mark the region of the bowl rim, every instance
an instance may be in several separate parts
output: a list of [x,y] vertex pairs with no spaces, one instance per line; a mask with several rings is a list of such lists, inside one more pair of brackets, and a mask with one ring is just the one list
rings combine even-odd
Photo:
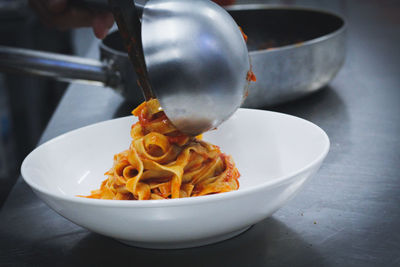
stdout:
[[94,128],[101,124],[107,124],[112,122],[134,117],[132,115],[114,119],[107,120],[92,124],[72,130],[53,138],[37,147],[26,156],[21,165],[21,172],[23,180],[34,190],[53,198],[69,202],[95,206],[126,208],[154,208],[180,206],[195,205],[203,204],[223,200],[230,200],[247,196],[269,188],[274,188],[290,181],[300,175],[308,171],[322,162],[328,153],[330,146],[330,141],[328,136],[323,129],[311,122],[301,118],[291,115],[272,111],[256,110],[254,109],[240,108],[238,112],[246,112],[267,113],[282,116],[301,121],[316,129],[322,136],[325,141],[321,153],[315,158],[307,164],[296,170],[272,180],[261,183],[260,186],[247,188],[223,193],[189,198],[154,200],[139,201],[125,200],[112,200],[92,199],[67,195],[56,194],[46,189],[34,182],[31,176],[27,173],[26,166],[37,151],[58,141],[65,138],[69,135],[79,132],[80,130]]

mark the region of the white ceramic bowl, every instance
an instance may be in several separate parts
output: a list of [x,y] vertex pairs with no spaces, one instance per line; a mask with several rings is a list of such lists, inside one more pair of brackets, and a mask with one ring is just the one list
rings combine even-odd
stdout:
[[329,140],[324,131],[317,126],[305,120],[291,116],[273,112],[245,109],[240,109],[217,130],[203,135],[205,140],[220,146],[222,151],[232,155],[241,174],[239,191],[206,196],[171,200],[125,201],[88,199],[75,196],[84,195],[97,188],[105,178],[103,174],[112,166],[113,155],[128,148],[130,143],[130,127],[136,119],[132,116],[99,123],[76,130],[60,136],[40,146],[30,153],[23,162],[21,171],[25,180],[39,197],[58,213],[71,221],[92,231],[114,238],[131,245],[152,248],[181,248],[203,245],[227,239],[242,232],[252,225],[269,216],[283,205],[304,185],[308,178],[318,170],[329,149]]

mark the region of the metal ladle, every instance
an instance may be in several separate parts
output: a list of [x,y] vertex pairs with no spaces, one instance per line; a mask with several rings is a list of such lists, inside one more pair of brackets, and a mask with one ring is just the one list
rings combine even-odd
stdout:
[[246,95],[248,83],[247,76],[250,66],[249,56],[246,44],[241,31],[235,21],[223,8],[208,0],[150,0],[145,5],[142,17],[142,42],[144,56],[152,89],[170,121],[182,132],[192,135],[196,135],[214,128],[230,117],[240,106]]
[[[137,12],[133,0],[108,0],[108,7],[113,13],[138,78],[138,81],[146,100],[156,97],[170,121],[181,131],[190,135],[197,135],[216,127],[231,116],[240,106],[247,94],[248,81],[247,77],[250,66],[248,50],[241,31],[235,21],[223,8],[209,0],[149,0],[144,7],[138,5]],[[107,6],[104,2],[97,0],[75,0],[75,3],[85,4],[96,7]],[[140,27],[139,16],[142,12],[142,19]]]
[[108,0],[111,8],[138,76],[139,82],[147,100],[155,96],[169,119],[179,130],[190,135],[197,135],[216,127],[232,115],[240,106],[244,98],[248,84],[247,74],[250,69],[249,57],[246,44],[240,29],[233,19],[223,8],[208,0],[149,0],[143,9],[141,28],[135,7],[130,0]]

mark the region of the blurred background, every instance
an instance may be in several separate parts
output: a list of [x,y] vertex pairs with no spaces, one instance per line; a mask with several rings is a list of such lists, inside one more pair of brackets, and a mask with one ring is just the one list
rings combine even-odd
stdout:
[[[19,176],[19,169],[23,159],[36,145],[50,118],[69,84],[38,77],[13,74],[0,74],[0,208],[8,192]],[[59,31],[43,26],[34,12],[29,6],[27,0],[0,0],[0,45],[33,49],[81,56],[85,56],[92,43],[96,41],[91,29],[86,28],[67,31]],[[319,6],[324,9],[345,15],[346,8],[343,1],[319,0],[236,0],[235,4],[249,4],[256,3],[279,4],[302,6]],[[221,3],[230,3],[232,0],[225,0]]]

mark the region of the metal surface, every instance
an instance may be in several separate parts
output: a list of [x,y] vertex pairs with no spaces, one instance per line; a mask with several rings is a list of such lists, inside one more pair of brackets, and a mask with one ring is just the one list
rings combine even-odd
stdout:
[[[346,25],[343,19],[329,12],[311,9],[263,5],[242,5],[231,7],[229,11],[238,24],[242,27],[249,37],[248,44],[252,65],[258,81],[250,84],[248,97],[244,103],[243,107],[265,107],[295,99],[320,89],[329,83],[336,75],[345,60]],[[143,99],[136,83],[136,75],[132,75],[133,70],[118,33],[114,32],[107,36],[101,44],[101,59],[107,66],[110,75],[114,71],[121,76],[121,83],[108,85],[114,87],[126,97],[135,103],[140,103]],[[168,81],[172,84],[170,72],[164,70],[158,74],[155,81],[158,87],[163,88],[163,81]],[[170,44],[169,52],[163,55],[164,59],[172,61],[180,55],[175,53],[174,46]],[[203,76],[199,75],[190,81],[184,81],[180,77],[176,77],[177,81],[186,84],[204,81],[198,79]],[[113,79],[96,75],[97,78],[90,77],[89,79],[101,81]],[[204,100],[196,96],[196,104],[193,99],[189,103],[193,106]],[[222,72],[215,72],[211,65],[210,70],[206,75],[215,75]],[[8,63],[2,63],[0,58],[3,72]],[[15,61],[12,66],[15,70],[19,61]],[[226,93],[224,97],[228,99],[233,96]],[[47,72],[34,72],[39,75]],[[24,61],[21,67],[26,68]],[[156,52],[150,50],[149,55]],[[60,77],[64,77],[66,73],[62,73]],[[153,35],[146,38],[152,38],[157,35]],[[215,85],[210,85],[210,91]],[[211,51],[208,55],[215,55]],[[194,94],[195,90],[188,93]],[[208,82],[214,81],[208,78]],[[86,60],[82,58],[81,63]],[[152,64],[150,58],[148,63]],[[153,58],[157,58],[156,53]],[[80,75],[74,73],[70,75]],[[191,88],[196,88],[195,84]]]
[[105,85],[105,86],[118,87],[121,82],[121,78],[118,72],[112,70],[112,65],[103,63],[96,60],[71,56],[67,56],[54,53],[34,51],[34,50],[23,49],[0,46],[0,71],[39,75],[49,77],[62,81],[87,83]]
[[121,77],[121,82],[118,86],[113,88],[116,91],[121,94],[127,99],[134,105],[137,105],[144,101],[143,93],[139,88],[137,84],[137,78],[132,64],[126,52],[120,35],[118,31],[116,31],[111,33],[104,39],[100,43],[99,47],[100,57],[102,62],[112,66],[113,71],[119,73]]
[[126,50],[135,71],[138,81],[139,86],[142,90],[146,101],[154,98],[147,70],[143,53],[142,40],[141,23],[134,4],[131,0],[108,0],[111,9],[115,20],[118,26],[119,32],[125,45]]
[[126,98],[131,100],[135,104],[139,104],[144,100],[141,92],[136,83],[136,76],[132,64],[124,51],[121,38],[118,32],[113,32],[104,39],[100,44],[100,61],[94,59],[90,59],[53,53],[30,50],[10,47],[0,46],[0,71],[5,72],[28,74],[50,77],[61,81],[65,81],[82,84],[88,84],[112,87],[116,91],[123,94]]
[[[347,58],[343,68],[327,88],[297,101],[278,106],[274,110],[302,117],[316,123],[326,131],[331,141],[331,149],[319,172],[298,195],[270,218],[260,222],[238,237],[213,245],[191,249],[167,251],[139,249],[127,246],[100,235],[92,233],[64,219],[49,208],[19,179],[0,211],[0,266],[128,266],[134,264],[140,266],[256,266],[291,266],[318,267],[322,266],[399,267],[400,221],[400,174],[399,170],[400,150],[399,134],[400,130],[400,81],[399,77],[400,59],[398,48],[400,41],[400,18],[398,14],[400,3],[396,1],[369,0],[367,5],[349,0],[345,1],[324,1],[325,7],[348,16]],[[41,139],[42,143],[69,130],[116,117],[129,115],[134,106],[110,90],[102,90],[93,86],[83,86],[75,84],[69,88],[57,109]],[[261,121],[256,121],[250,131],[256,130]],[[110,155],[110,165],[104,167],[105,172],[112,164],[112,155]],[[95,57],[98,50],[93,49],[90,56]],[[314,1],[320,6],[322,1]]]
[[216,127],[234,113],[241,104],[248,85],[247,73],[250,69],[249,57],[246,45],[240,30],[230,15],[222,8],[213,2],[200,0],[193,1],[181,0],[150,0],[145,6],[142,19],[142,39],[146,63],[153,90],[168,117],[178,129],[192,135],[196,135]]
[[264,5],[260,4],[233,6],[229,8],[230,13],[238,24],[243,28],[249,38],[248,44],[254,72],[258,81],[250,84],[249,93],[243,107],[261,108],[292,100],[316,91],[327,85],[335,76],[343,64],[345,57],[345,43],[346,25],[344,20],[339,16],[329,12],[315,9]]

